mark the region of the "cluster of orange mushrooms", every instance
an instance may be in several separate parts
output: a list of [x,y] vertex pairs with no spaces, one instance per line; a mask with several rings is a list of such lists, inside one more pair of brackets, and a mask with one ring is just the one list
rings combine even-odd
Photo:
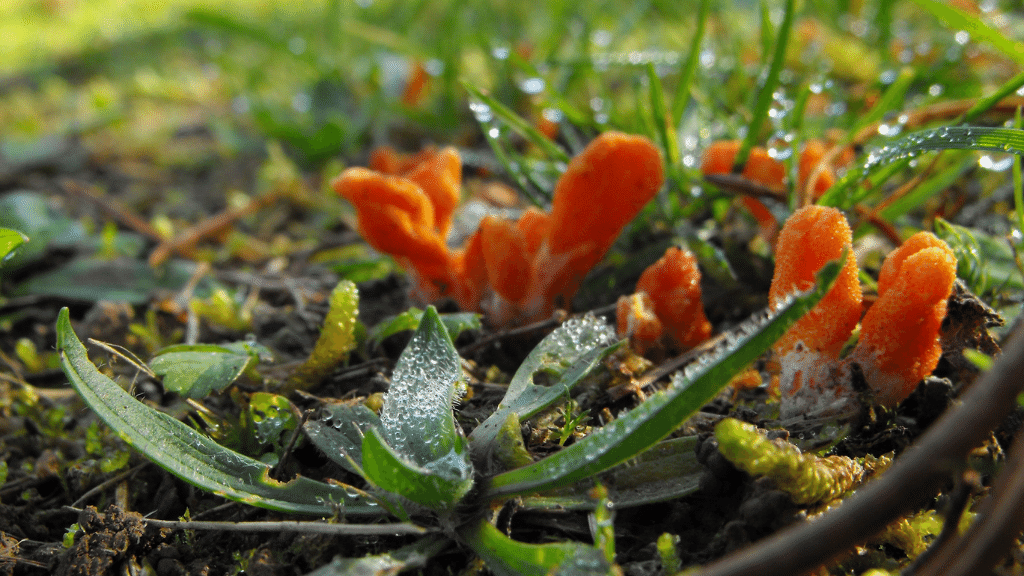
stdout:
[[[410,274],[413,297],[425,303],[449,297],[466,310],[481,311],[493,327],[508,327],[547,317],[557,308],[568,308],[587,273],[603,258],[625,225],[652,199],[664,182],[662,163],[657,147],[645,138],[610,131],[598,137],[570,163],[555,187],[550,213],[530,207],[515,221],[488,215],[461,247],[452,248],[445,242],[461,197],[462,160],[453,148],[429,149],[412,156],[381,150],[371,155],[370,168],[348,168],[333,182],[334,189],[356,207],[360,233],[373,248],[390,255]],[[775,241],[776,268],[769,295],[770,305],[777,308],[789,294],[812,287],[817,270],[847,250],[847,259],[838,281],[822,301],[775,344],[783,414],[824,408],[852,397],[851,363],[857,363],[880,403],[894,406],[934,369],[940,356],[939,330],[955,277],[956,261],[949,246],[928,232],[917,233],[885,259],[878,281],[878,298],[865,314],[849,225],[840,210],[812,205],[795,211],[786,221]],[[694,256],[684,249],[671,248],[642,274],[634,294],[618,299],[617,328],[638,353],[692,348],[710,336],[713,328],[703,312],[698,265]],[[835,181],[833,166],[821,161],[826,147],[817,141],[805,144],[798,163],[800,182],[819,195]],[[785,181],[785,168],[762,149],[754,149],[743,176],[762,185],[778,187]],[[734,142],[720,142],[709,149],[701,170],[706,174],[728,172],[739,146]],[[839,354],[859,322],[861,327],[858,345],[843,359]]]

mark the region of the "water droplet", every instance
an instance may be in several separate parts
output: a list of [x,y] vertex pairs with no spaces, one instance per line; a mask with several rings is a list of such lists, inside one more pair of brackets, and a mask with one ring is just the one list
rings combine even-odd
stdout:
[[526,94],[533,95],[541,93],[545,87],[545,82],[542,78],[533,77],[523,80],[519,85],[520,89]]

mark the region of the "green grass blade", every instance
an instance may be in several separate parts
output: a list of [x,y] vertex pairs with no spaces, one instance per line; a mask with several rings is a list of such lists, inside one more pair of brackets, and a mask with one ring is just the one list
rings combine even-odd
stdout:
[[[990,95],[979,100],[958,119],[952,124],[970,123],[1004,98],[1014,93],[1024,85],[1024,70],[1006,82],[998,89]],[[1017,129],[1021,126],[1015,126]]]
[[[696,435],[664,440],[636,457],[614,467],[598,476],[598,481],[608,487],[610,499],[618,509],[662,502],[692,494],[699,489],[699,480],[704,468],[695,456],[695,448],[699,441]],[[594,483],[592,479],[586,479],[575,484],[538,495],[523,497],[520,505],[525,508],[555,510],[593,510],[596,502],[587,496]]]
[[524,119],[496,99],[469,83],[463,81],[463,86],[473,97],[489,107],[496,117],[501,119],[516,132],[543,151],[550,158],[561,162],[568,163],[570,159],[568,153],[541,133]]
[[818,284],[814,290],[796,296],[767,320],[743,330],[716,356],[701,362],[676,375],[669,389],[651,397],[638,407],[569,447],[533,464],[492,477],[484,490],[484,497],[494,498],[526,494],[560,487],[590,477],[641,453],[669,434],[720,391],[733,376],[761,355],[795,322],[816,304],[831,287],[838,275],[844,256],[838,261],[827,264],[818,275]]
[[[974,150],[1013,153],[1019,156],[1024,155],[1024,130],[1009,128],[958,126],[938,128],[914,132],[872,151],[863,165],[851,170],[819,198],[818,205],[848,207],[859,200],[863,196],[852,192],[866,176],[873,173],[891,173],[900,169],[913,157],[922,152],[944,150]],[[873,181],[873,185],[865,193],[876,187],[881,182]]]
[[97,369],[88,358],[86,350],[71,328],[68,309],[64,307],[59,314],[57,324],[58,349],[64,371],[73,387],[92,410],[129,445],[172,474],[191,484],[229,499],[261,507],[288,512],[318,515],[333,514],[333,503],[343,504],[346,515],[383,515],[385,510],[371,501],[349,496],[343,488],[300,477],[285,483],[270,479],[268,465],[225,448],[179,421],[140,402]]
[[917,4],[945,23],[950,29],[968,32],[972,38],[987,43],[1005,55],[1019,64],[1024,65],[1024,42],[1012,40],[1002,32],[989,26],[978,17],[944,2],[937,0],[912,0]]
[[886,88],[878,102],[874,105],[868,113],[861,117],[855,127],[848,132],[850,139],[865,127],[881,120],[887,112],[904,108],[902,104],[908,90],[918,75],[912,67],[905,67],[899,73],[894,81]]
[[675,129],[675,118],[665,105],[664,95],[661,80],[657,73],[654,62],[647,64],[647,74],[649,82],[649,93],[652,115],[653,113],[654,130],[659,139],[665,154],[668,171],[673,178],[678,180],[677,170],[681,162],[680,152]]
[[751,122],[748,126],[748,130],[735,159],[734,169],[737,173],[741,171],[748,158],[751,149],[760,137],[761,132],[766,122],[769,109],[773,100],[773,95],[779,84],[779,78],[785,59],[785,54],[790,38],[795,9],[795,0],[786,0],[784,16],[776,37],[774,50],[768,71],[757,95],[753,109]]
[[[1022,182],[1022,174],[1021,157],[1018,155],[1014,160],[1012,171],[1013,190],[1014,197],[1015,211],[1017,218],[1017,241],[1019,244],[1021,233],[1024,233],[1024,182]],[[1015,114],[1015,120],[1014,124],[1015,128],[1020,129],[1022,124],[1021,109],[1018,107]]]
[[683,66],[673,101],[672,110],[673,119],[680,119],[690,98],[691,87],[700,61],[701,46],[705,35],[711,0],[702,0],[698,12],[697,28],[690,44],[690,51]]

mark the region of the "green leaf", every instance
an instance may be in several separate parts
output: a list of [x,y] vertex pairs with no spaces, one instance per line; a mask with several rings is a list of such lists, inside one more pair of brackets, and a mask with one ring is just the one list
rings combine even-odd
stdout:
[[[469,458],[466,439],[456,427],[452,407],[462,380],[461,362],[450,337],[435,309],[430,305],[424,312],[417,332],[401,355],[393,372],[391,385],[381,412],[381,435],[371,428],[363,441],[363,466],[368,478],[378,485],[415,501],[437,507],[460,498],[472,483],[473,470]],[[403,473],[402,478],[385,478],[375,472],[386,474]],[[391,481],[400,482],[399,488],[412,490],[408,494],[388,487],[396,487]],[[430,486],[436,486],[437,494],[431,491]]]
[[5,228],[0,228],[0,265],[14,255],[13,251],[19,246],[29,240],[27,236],[19,231]]
[[710,0],[701,0],[697,18],[697,29],[690,41],[690,51],[682,66],[680,75],[672,106],[672,118],[677,119],[681,118],[690,97],[691,88],[700,59],[701,47],[705,34],[711,2]]
[[265,508],[288,512],[318,515],[332,514],[337,504],[349,515],[384,515],[382,508],[371,500],[348,495],[346,488],[299,477],[287,482],[279,482],[269,477],[270,466],[223,447],[181,422],[141,403],[98,370],[89,360],[85,348],[72,329],[68,309],[64,307],[59,314],[57,324],[57,345],[65,374],[85,403],[124,441],[170,473],[193,485],[229,499]]
[[328,564],[306,575],[307,576],[347,576],[351,575],[366,576],[392,576],[403,571],[426,567],[430,559],[451,545],[451,540],[435,535],[426,537],[412,544],[398,548],[386,553],[371,555],[360,558],[346,558],[336,557]]
[[610,574],[612,567],[605,558],[601,550],[581,543],[563,542],[544,544],[526,544],[511,539],[484,519],[459,529],[459,534],[467,545],[479,556],[483,559],[488,569],[499,576],[520,576],[526,574],[555,574],[567,576],[593,576]]
[[363,461],[362,466],[366,478],[378,487],[401,496],[413,502],[438,510],[446,509],[463,497],[473,485],[472,470],[468,465],[464,442],[461,451],[453,451],[450,457],[434,460],[428,468],[407,460],[384,442],[378,429],[370,428],[364,436],[362,446]]
[[303,429],[309,439],[331,460],[353,473],[361,474],[362,452],[363,437],[370,428],[380,428],[380,420],[377,414],[362,404],[332,404],[323,407],[321,413],[317,418],[308,420]]
[[670,388],[647,399],[643,404],[572,445],[534,464],[489,478],[483,495],[490,498],[525,494],[557,488],[593,476],[646,450],[668,435],[722,389],[732,377],[761,355],[794,323],[815,305],[831,288],[841,269],[839,262],[845,261],[845,253],[839,260],[826,264],[818,274],[818,283],[813,290],[796,295],[766,320],[752,323],[730,335],[724,348],[718,353],[700,360],[674,376]]
[[283,434],[297,427],[298,422],[289,400],[281,395],[264,392],[255,392],[250,396],[248,408],[253,427],[254,440],[260,445],[272,444],[280,441]]
[[[230,385],[247,370],[258,363],[261,351],[252,343],[239,342],[227,345],[174,345],[158,351],[156,356],[150,361],[149,366],[157,374],[163,376],[164,388],[188,398],[202,398],[215,391],[222,391]],[[270,351],[261,347],[266,353]]]
[[19,268],[41,258],[50,247],[73,248],[90,243],[81,224],[73,220],[51,208],[43,194],[21,190],[7,193],[0,197],[0,227],[18,230],[34,240],[26,245],[8,261],[6,267],[11,270]]
[[[602,360],[618,348],[618,344],[612,345],[614,334],[603,321],[589,315],[578,319],[570,319],[540,342],[522,363],[511,380],[505,395],[495,411],[480,425],[475,428],[470,436],[474,459],[479,463],[486,462],[494,447],[498,431],[505,423],[511,413],[515,413],[521,421],[528,418],[568,396],[570,390],[598,366]],[[543,372],[553,384],[546,386],[534,384],[534,378]]]
[[[195,275],[196,264],[185,260],[173,260],[159,270],[155,270],[144,261],[126,258],[103,260],[82,256],[52,271],[33,277],[15,288],[14,295],[31,295],[51,296],[71,300],[93,302],[102,300],[121,301],[140,306],[149,302],[154,292],[161,289],[177,292],[184,288]],[[211,292],[209,280],[204,279],[196,286],[195,295],[199,297],[207,297]],[[20,257],[24,253],[20,251],[16,256]]]
[[981,231],[953,224],[941,218],[935,218],[935,234],[945,241],[952,249],[957,259],[957,276],[963,279],[975,294],[985,295],[995,290],[1023,290],[1024,286],[1020,272],[1017,268],[1012,248],[1003,240],[992,237]]
[[[698,440],[695,435],[664,440],[636,457],[618,465],[599,475],[596,480],[608,487],[609,498],[617,509],[662,502],[688,495],[698,491],[699,479],[705,467],[696,459],[695,450]],[[594,483],[594,479],[586,479],[574,484],[533,496],[523,497],[521,504],[524,508],[559,510],[592,510],[596,503],[586,495]]]
[[[382,321],[371,330],[367,340],[367,345],[372,348],[388,337],[407,330],[415,330],[419,327],[424,311],[415,307],[411,307],[406,311]],[[447,313],[438,315],[453,341],[465,330],[477,330],[481,329],[480,319],[483,315],[476,313]]]

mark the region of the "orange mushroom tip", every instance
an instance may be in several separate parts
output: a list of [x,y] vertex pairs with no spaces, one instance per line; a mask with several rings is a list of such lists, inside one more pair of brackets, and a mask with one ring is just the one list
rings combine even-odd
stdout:
[[[891,407],[911,393],[918,382],[933,371],[940,357],[939,331],[955,278],[956,260],[948,246],[932,234],[924,232],[912,237],[886,258],[879,276],[879,297],[861,321],[860,341],[848,358],[841,361],[839,353],[860,318],[861,296],[856,264],[851,251],[836,283],[826,296],[777,341],[773,348],[780,364],[781,414],[785,417],[813,410],[833,408],[852,401],[854,396],[850,364],[856,362],[880,403]],[[808,289],[813,283],[815,274],[827,262],[835,259],[851,245],[850,229],[843,215],[836,209],[809,205],[795,212],[783,226],[776,249],[776,268],[769,296],[772,307],[778,306],[792,291]]]
[[886,258],[879,279],[879,298],[863,317],[860,340],[849,358],[861,366],[865,379],[874,391],[877,400],[883,405],[894,406],[908,396],[922,379],[930,375],[937,365],[942,353],[939,333],[956,276],[956,258],[947,244],[929,233],[923,232],[914,236]]
[[784,224],[776,246],[775,270],[769,293],[770,306],[777,307],[792,293],[813,288],[816,274],[827,262],[838,259],[846,249],[847,255],[838,279],[823,299],[791,328],[774,346],[776,353],[783,357],[798,348],[818,352],[829,358],[838,359],[841,349],[860,318],[862,297],[856,260],[852,248],[852,232],[843,214],[838,209],[811,205],[797,210]]
[[618,329],[621,336],[629,338],[637,351],[642,354],[652,350],[679,349],[691,348],[709,337],[713,328],[704,314],[700,284],[701,277],[695,256],[688,251],[672,246],[661,258],[642,273],[638,281],[634,295],[620,298],[617,308]]

